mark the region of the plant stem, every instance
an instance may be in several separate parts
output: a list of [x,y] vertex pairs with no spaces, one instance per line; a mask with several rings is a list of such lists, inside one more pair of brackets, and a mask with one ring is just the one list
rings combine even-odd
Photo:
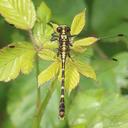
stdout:
[[35,38],[33,37],[32,30],[28,30],[29,36],[31,40],[34,47],[35,48],[37,48],[37,44]]
[[55,84],[57,80],[57,78],[58,74],[52,82],[48,92],[43,102],[41,104],[41,99],[40,86],[39,88],[38,83],[39,67],[39,61],[38,52],[38,48],[36,44],[37,44],[32,34],[32,31],[30,30],[28,31],[29,35],[29,36],[31,40],[36,51],[35,61],[36,63],[36,78],[37,94],[37,99],[36,106],[36,110],[34,118],[34,120],[32,128],[40,128],[40,125],[41,119],[48,104],[49,100],[50,100],[52,95],[54,91],[56,86],[55,85],[57,84]]
[[35,62],[36,66],[35,64],[36,68],[36,75],[35,73],[36,79],[36,83],[37,93],[36,108],[36,112],[34,117],[33,128],[40,128],[39,113],[38,114],[41,103],[41,98],[40,87],[38,87],[38,82],[39,68],[39,61],[37,47],[36,42],[32,34],[32,30],[30,30],[28,31],[29,35],[29,36],[36,51],[35,60]]
[[38,87],[38,81],[39,67],[39,59],[37,53],[36,54],[35,58],[36,66],[36,83],[37,93],[36,106],[36,110],[34,118],[33,127],[34,128],[40,128],[40,124],[39,115],[39,112],[38,114],[41,103],[41,98],[40,87]]
[[38,87],[38,82],[39,68],[39,59],[37,53],[35,58],[36,62],[36,78],[37,92],[37,108],[39,108],[41,103],[41,98],[40,87]]
[[54,91],[56,87],[57,78],[58,74],[56,77],[52,82],[49,89],[47,94],[44,100],[41,104],[39,111],[39,122],[40,122],[42,117],[44,114],[44,112],[47,106],[49,101],[51,98]]

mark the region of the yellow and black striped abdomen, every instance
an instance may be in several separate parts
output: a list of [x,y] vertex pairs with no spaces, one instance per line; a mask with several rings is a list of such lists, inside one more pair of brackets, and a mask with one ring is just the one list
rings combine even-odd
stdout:
[[65,66],[66,58],[67,54],[66,56],[66,49],[67,51],[66,47],[66,43],[67,42],[63,41],[61,46],[61,50],[60,48],[61,53],[59,54],[61,54],[62,66],[62,75],[61,88],[61,95],[59,109],[59,116],[62,120],[64,118],[65,110],[64,97],[64,93],[65,79]]
[[59,108],[59,115],[60,119],[64,119],[65,111],[64,95],[65,89],[64,91],[65,83],[65,67],[66,59],[68,54],[69,46],[69,38],[65,31],[65,29],[63,29],[61,35],[60,33],[59,42],[59,52],[61,57],[62,65],[62,73],[61,88],[61,94]]

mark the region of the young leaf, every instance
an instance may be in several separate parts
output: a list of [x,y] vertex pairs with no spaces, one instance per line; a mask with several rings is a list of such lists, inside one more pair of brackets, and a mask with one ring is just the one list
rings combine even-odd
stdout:
[[98,39],[94,37],[89,37],[82,39],[78,40],[73,43],[73,47],[85,47],[90,45],[96,42]]
[[88,49],[86,48],[85,48],[78,46],[74,46],[74,45],[72,46],[74,47],[70,48],[76,52],[82,53]]
[[43,48],[48,49],[57,49],[58,47],[58,43],[49,41],[47,43],[46,41],[43,45]]
[[34,36],[38,46],[39,45],[40,45],[50,41],[51,37],[52,32],[53,34],[53,28],[52,30],[51,26],[48,25],[43,23],[37,23],[34,28]]
[[43,85],[44,83],[48,81],[54,77],[55,77],[55,76],[57,73],[59,69],[60,65],[59,61],[57,61],[53,63],[46,69],[39,74],[38,79],[39,86]]
[[95,72],[91,66],[87,64],[83,63],[79,61],[73,61],[73,62],[77,68],[80,73],[86,77],[92,78],[92,79],[96,80],[96,76]]
[[72,23],[71,28],[71,35],[78,35],[82,30],[85,25],[85,10],[75,16]]
[[46,4],[47,3],[42,2],[38,8],[37,11],[37,18],[39,18],[39,20],[44,22],[47,23],[48,23],[51,17],[51,11]]
[[65,86],[66,90],[70,93],[72,90],[73,89],[78,85],[80,78],[79,74],[76,67],[69,61],[66,66],[65,73]]
[[15,79],[19,74],[21,72],[25,74],[29,73],[31,70],[33,66],[33,62],[35,53],[34,48],[29,43],[25,42],[21,42],[19,43],[15,43],[11,44],[4,48],[0,50],[0,81],[7,81],[5,82],[12,80],[10,79]]
[[48,49],[44,49],[42,50],[38,53],[39,57],[43,58],[41,59],[50,60],[54,60],[55,62],[56,57],[56,53]]
[[34,25],[36,19],[36,15],[34,6],[31,0],[0,0],[0,13],[5,19],[8,23],[12,24],[18,28],[27,30],[32,28]]

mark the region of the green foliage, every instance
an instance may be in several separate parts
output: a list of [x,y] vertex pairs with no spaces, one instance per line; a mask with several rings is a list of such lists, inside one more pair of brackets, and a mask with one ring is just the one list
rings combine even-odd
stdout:
[[7,81],[5,82],[12,80],[10,79],[15,79],[19,74],[21,72],[25,74],[28,74],[31,70],[33,66],[33,64],[34,56],[35,52],[32,46],[32,45],[27,42],[20,42],[18,43],[13,43],[9,45],[0,51],[0,68],[1,66],[0,71],[0,81]]
[[[96,37],[100,35],[116,35],[123,32],[126,36],[128,32],[127,15],[128,10],[127,6],[128,0],[107,0],[107,6],[105,0],[92,1],[86,0],[66,0],[62,1],[54,0],[56,1],[47,0],[46,3],[40,0],[38,1],[34,0],[35,4],[35,8],[32,0],[0,0],[0,13],[7,22],[18,28],[29,31],[29,35],[31,38],[31,42],[27,34],[23,31],[18,31],[9,25],[2,19],[0,19],[0,46],[5,46],[5,42],[13,42],[0,50],[0,81],[8,81],[13,80],[13,82],[5,83],[7,84],[1,82],[0,95],[0,116],[5,114],[2,121],[0,117],[0,128],[31,128],[33,122],[37,121],[37,125],[39,120],[33,120],[38,116],[42,117],[39,122],[41,127],[46,128],[103,128],[127,128],[128,113],[127,108],[128,108],[127,97],[122,96],[120,88],[124,88],[127,95],[128,81],[127,77],[128,72],[127,68],[128,60],[127,48],[128,44],[127,37],[123,38],[114,38],[108,39],[98,42],[100,38],[90,37],[85,38],[85,35],[97,35]],[[52,28],[47,23],[52,19],[60,24],[71,24],[71,33],[74,35],[79,34],[82,30],[82,32],[78,37],[74,39],[73,46],[71,49],[71,54],[73,61],[68,58],[66,64],[66,83],[65,87],[68,92],[72,92],[70,96],[66,97],[66,116],[64,121],[60,121],[57,116],[58,112],[59,93],[60,89],[60,83],[56,83],[56,79],[60,80],[61,74],[61,61],[56,55],[56,48],[59,48],[57,42],[50,42],[51,33],[56,32],[57,24],[51,22]],[[119,62],[112,62],[108,60],[102,60],[109,57],[113,57],[117,58]],[[41,104],[36,97],[36,90],[41,91]],[[21,75],[18,79],[14,80],[21,73],[26,74],[30,73],[28,76]],[[78,14],[76,14],[86,7],[87,15],[84,11]],[[96,45],[90,49],[89,46],[98,41]],[[96,79],[97,74],[97,80],[96,82],[88,78]],[[87,24],[86,31],[82,28]],[[117,7],[113,9],[113,5]],[[72,23],[71,20],[75,16]],[[88,63],[92,63],[92,67]],[[95,69],[96,73],[94,72],[93,68]],[[47,85],[52,82],[50,86]],[[75,89],[78,84],[80,85]],[[41,85],[45,85],[47,86],[39,86]],[[38,86],[37,83],[37,78],[38,80]],[[53,14],[51,18],[51,13]],[[50,63],[46,61],[51,61]]]
[[127,52],[123,52],[118,54],[114,57],[117,57],[120,61],[118,65],[117,65],[115,69],[115,73],[117,74],[117,78],[115,79],[117,79],[117,83],[119,87],[126,87],[127,89],[128,85],[127,83],[128,83],[127,75],[128,71],[127,70],[128,60],[125,58],[128,58],[128,53]]
[[71,27],[71,35],[78,35],[82,30],[85,25],[85,11],[84,11],[80,13],[74,17]]
[[80,12],[80,11],[85,9],[85,1],[83,0],[74,0],[76,1],[72,0],[68,1],[69,0],[65,0],[57,1],[59,0],[54,0],[54,2],[53,2],[50,0],[45,0],[45,1],[48,5],[52,11],[52,20],[56,22],[61,24],[65,24],[70,25],[74,16],[79,12]]
[[53,31],[53,30],[50,26],[45,23],[36,23],[35,27],[34,28],[34,35],[37,45],[40,45],[38,46],[43,45],[47,45],[47,42],[50,42],[51,46],[52,45],[50,41],[51,35],[51,34]]
[[74,62],[74,63],[80,73],[86,77],[89,77],[94,79],[95,81],[96,79],[96,75],[94,71],[90,65],[77,61]]
[[69,63],[65,64],[67,65],[65,71],[66,71],[65,74],[65,88],[68,90],[69,94],[72,90],[73,89],[78,85],[80,78],[80,77],[79,73],[75,65],[74,66],[74,62],[73,64],[70,60]]
[[28,30],[32,28],[34,24],[36,19],[36,15],[34,6],[31,0],[10,0],[12,1],[8,0],[1,0],[0,3],[0,13],[5,19],[5,20],[11,24],[15,25],[18,28]]
[[[39,20],[40,21],[48,23],[50,21],[51,17],[51,11],[46,4],[47,3],[42,2],[38,8],[37,11],[37,17]],[[47,11],[47,16],[46,14]]]
[[81,52],[81,53],[85,51],[86,50],[88,49],[86,47],[96,42],[98,39],[94,37],[88,37],[86,38],[85,38],[78,40],[73,43],[73,45],[72,49],[76,52]]
[[43,84],[57,75],[60,65],[59,63],[55,62],[54,63],[50,65],[47,69],[43,71],[39,74],[38,79],[39,87],[42,83],[43,86]]
[[[123,33],[127,35],[128,26],[127,25],[127,13],[128,9],[127,7],[128,1],[126,0],[119,1],[121,0],[114,1],[116,0],[112,1],[111,0],[107,1],[109,6],[108,6],[101,11],[102,7],[106,4],[106,1],[104,0],[98,0],[100,1],[95,1],[91,4],[93,4],[92,23],[91,21],[92,25],[92,26],[94,30],[96,30],[99,35],[112,34],[113,35],[119,33]],[[113,7],[114,4],[116,4],[116,9],[114,8]],[[111,18],[108,18],[109,17]],[[99,19],[101,20],[98,20]]]
[[[84,65],[76,62],[77,63],[75,63],[69,59],[68,58],[66,65],[67,68],[65,70],[65,87],[68,92],[70,92],[78,85],[79,81],[79,72],[85,76],[88,77],[95,79],[96,79],[96,75],[91,66],[87,65],[83,66]],[[53,66],[51,67],[53,68],[49,67],[39,75],[38,80],[39,84],[42,84],[47,81],[51,79],[56,74],[57,74],[56,70],[58,71],[58,68],[59,67],[55,65],[61,65],[57,58],[55,60],[54,57],[55,54],[51,52],[51,55],[47,54],[46,53],[44,57],[42,53],[42,57],[50,59],[49,58],[49,57],[57,63]],[[75,16],[72,23],[71,29],[71,33],[75,35],[81,32],[85,24],[85,11],[83,11]],[[74,45],[72,49],[73,50],[77,52],[81,48],[85,49],[88,46],[96,42],[97,40],[97,38],[93,37],[90,37],[75,41],[73,44]],[[51,23],[52,26],[53,24],[53,29],[56,30],[57,28],[58,25]],[[60,70],[59,72],[62,72],[61,69],[59,69]],[[43,76],[46,76],[44,79]],[[56,31],[54,32],[58,33]],[[73,58],[74,60],[76,59],[74,58]],[[82,51],[84,51],[83,49]],[[79,67],[80,65],[80,69]],[[70,70],[69,68],[70,66]],[[86,67],[86,71],[85,69]],[[43,51],[42,52],[43,54]],[[60,74],[61,76],[61,73]]]
[[97,38],[93,37],[89,37],[87,38],[83,38],[85,39],[78,40],[73,43],[73,47],[85,47],[90,45],[96,42],[97,40]]
[[39,57],[45,60],[53,60],[53,62],[56,58],[56,56],[55,52],[54,52],[51,50],[47,49],[43,49],[43,51],[40,51],[38,55],[39,55]]
[[[7,109],[10,116],[11,121],[12,121],[15,126],[15,127],[20,128],[22,127],[27,128],[32,127],[32,123],[34,115],[35,108],[36,96],[35,84],[34,74],[34,70],[30,75],[24,76],[20,76],[17,80],[12,83],[11,89],[8,94],[9,97]],[[24,117],[23,119],[21,116],[21,114]]]
[[125,128],[128,126],[127,119],[128,121],[127,109],[128,105],[127,102],[127,98],[124,98],[118,95],[112,94],[111,95],[105,94],[106,93],[102,90],[93,90],[89,91],[81,91],[75,98],[70,108],[68,117],[71,128],[81,128],[85,127],[88,128],[93,127],[118,128]]

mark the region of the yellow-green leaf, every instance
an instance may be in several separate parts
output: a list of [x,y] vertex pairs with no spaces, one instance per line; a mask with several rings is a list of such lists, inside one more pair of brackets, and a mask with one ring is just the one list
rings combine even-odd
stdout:
[[33,27],[36,20],[36,15],[34,6],[31,0],[0,0],[0,13],[5,19],[8,23],[12,24],[18,28],[27,30],[32,28]]
[[0,81],[7,81],[5,82],[12,80],[10,79],[15,79],[19,74],[21,72],[25,74],[29,73],[31,70],[33,66],[34,57],[35,53],[34,49],[30,43],[25,42],[21,42],[19,43],[13,43],[6,47],[0,50]]
[[43,84],[56,76],[58,72],[60,65],[59,61],[55,61],[57,62],[52,63],[49,67],[40,73],[38,77],[38,82],[39,86],[43,85]]
[[48,49],[57,49],[58,48],[58,44],[59,43],[55,42],[47,41],[49,42],[45,42],[43,45],[43,48]]
[[41,21],[47,23],[48,23],[51,17],[51,11],[48,7],[45,2],[41,2],[41,3],[37,10],[37,18]]
[[92,78],[92,79],[96,80],[96,74],[92,67],[89,65],[85,63],[78,61],[73,61],[74,64],[77,68],[80,73],[86,77]]
[[37,43],[38,46],[39,44],[39,46],[50,41],[51,37],[51,35],[53,32],[53,31],[52,27],[48,25],[45,23],[46,24],[42,23],[36,23],[36,25],[34,27],[34,36]]
[[83,52],[87,50],[87,48],[85,48],[78,46],[73,46],[71,49],[76,52],[82,53]]
[[98,40],[96,37],[86,37],[88,38],[81,39],[74,42],[73,45],[74,49],[76,47],[85,47],[90,45],[94,43]]
[[55,60],[57,55],[56,54],[56,53],[48,49],[42,49],[38,54],[42,59],[49,60]]
[[82,30],[85,25],[85,10],[75,16],[72,23],[71,28],[71,35],[78,35]]
[[71,61],[69,61],[66,66],[65,73],[65,86],[66,90],[70,93],[72,90],[73,89],[78,85],[80,79],[79,72],[78,72],[76,67],[74,67],[76,66],[72,64]]

